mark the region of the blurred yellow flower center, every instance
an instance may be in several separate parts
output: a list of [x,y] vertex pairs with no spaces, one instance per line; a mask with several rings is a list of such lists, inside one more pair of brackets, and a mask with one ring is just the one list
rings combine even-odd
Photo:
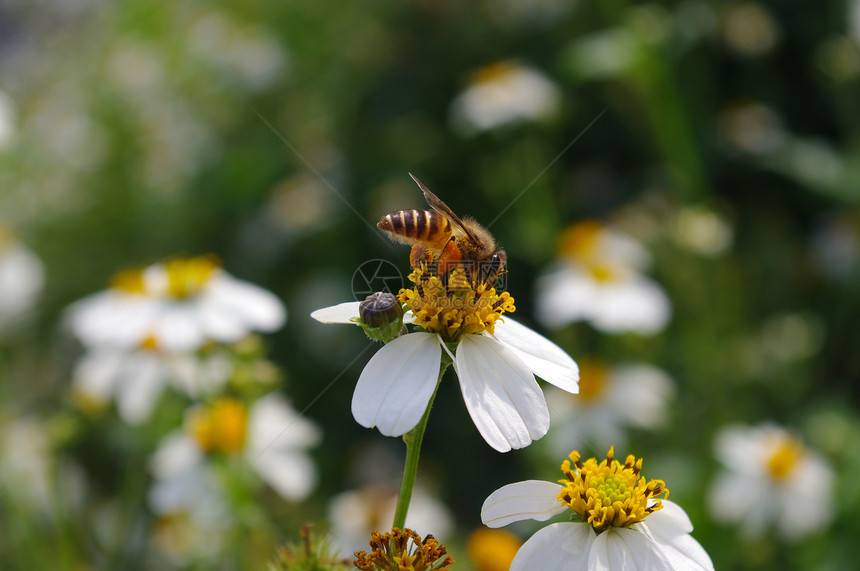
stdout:
[[14,232],[10,229],[5,226],[0,225],[0,253],[1,253],[11,246],[16,240]]
[[408,277],[415,285],[412,289],[401,289],[397,298],[413,311],[415,323],[429,332],[439,334],[445,342],[456,342],[465,334],[480,333],[484,331],[494,332],[494,324],[506,312],[515,312],[514,300],[507,291],[497,295],[495,288],[483,283],[471,284],[462,268],[457,268],[448,274],[447,285],[438,277],[423,269],[415,269]]
[[146,293],[145,280],[144,282],[143,268],[137,268],[123,271],[113,276],[110,284],[112,288],[128,294],[137,294],[142,295]]
[[802,444],[796,438],[788,437],[781,442],[767,462],[767,470],[772,479],[778,482],[787,478],[793,471],[804,454],[805,450]]
[[606,263],[594,262],[587,262],[585,266],[589,273],[595,281],[604,284],[609,283],[618,279],[618,273],[615,268]]
[[510,61],[501,61],[483,67],[474,72],[470,79],[470,84],[484,84],[491,83],[503,78],[512,72],[519,68],[517,65]]
[[[578,451],[571,452],[569,460],[564,461],[561,468],[567,478],[558,481],[564,486],[557,499],[569,507],[599,533],[611,527],[625,527],[641,521],[650,514],[662,508],[662,501],[656,497],[664,493],[664,499],[669,494],[662,480],[647,480],[640,475],[642,459],[636,460],[633,455],[628,455],[623,465],[614,458],[614,448],[610,448],[606,459],[598,462],[594,457],[582,463]],[[655,501],[649,507],[649,500]]]
[[364,571],[449,571],[454,562],[453,558],[448,554],[445,546],[439,543],[432,535],[427,535],[422,541],[421,536],[409,529],[402,530],[395,528],[389,533],[372,532],[370,542],[371,552],[361,551],[355,553],[356,559],[352,564],[357,568]]
[[172,298],[182,299],[196,295],[204,289],[213,273],[220,266],[212,257],[195,257],[197,258],[174,259],[165,263],[168,280],[168,293]]
[[157,352],[159,349],[157,338],[152,334],[149,334],[140,344],[139,349],[153,352]]
[[240,400],[233,398],[222,398],[209,405],[198,408],[192,411],[187,428],[205,452],[235,453],[241,451],[244,447],[246,438],[248,418],[247,408]]
[[505,530],[499,529],[479,528],[470,535],[467,544],[467,548],[474,567],[478,571],[508,571],[517,552],[522,545],[522,541],[515,535]]
[[580,368],[579,392],[576,396],[577,401],[582,401],[591,402],[598,399],[604,394],[609,376],[609,369],[605,364],[594,361],[580,361]]
[[598,240],[603,230],[603,226],[600,222],[592,220],[587,220],[567,227],[561,234],[558,239],[557,246],[559,254],[563,256],[571,256],[580,260],[594,259],[597,247]]

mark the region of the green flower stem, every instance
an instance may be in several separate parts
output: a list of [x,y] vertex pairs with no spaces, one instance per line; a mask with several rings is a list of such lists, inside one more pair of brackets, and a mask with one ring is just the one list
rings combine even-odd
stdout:
[[392,528],[403,529],[411,499],[417,473],[420,452],[424,434],[434,400],[443,375],[451,362],[450,357],[444,352],[436,385],[423,416],[417,425],[410,431],[403,436],[407,451],[402,482]]

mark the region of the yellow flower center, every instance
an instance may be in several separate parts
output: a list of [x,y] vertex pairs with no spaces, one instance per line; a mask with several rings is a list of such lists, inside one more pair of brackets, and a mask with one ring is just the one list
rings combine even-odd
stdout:
[[204,289],[213,273],[219,266],[218,262],[212,257],[197,257],[195,258],[183,258],[171,260],[165,263],[168,280],[168,294],[172,297],[178,299],[184,299],[198,294]]
[[593,261],[589,261],[585,263],[586,269],[595,281],[602,284],[610,283],[614,281],[618,281],[619,273],[616,268],[613,267],[609,264]]
[[603,230],[603,226],[600,222],[593,220],[586,220],[570,226],[563,231],[558,239],[557,246],[559,254],[563,256],[571,256],[580,260],[592,259],[595,257],[598,240]]
[[0,253],[4,252],[7,249],[14,244],[16,240],[14,232],[10,229],[3,225],[0,225]]
[[470,535],[467,544],[467,548],[476,571],[508,571],[515,556],[522,544],[521,540],[515,535],[502,529],[479,528]]
[[415,269],[408,277],[415,285],[412,289],[401,289],[397,298],[413,311],[414,322],[429,332],[439,334],[445,342],[456,342],[465,334],[480,333],[484,331],[494,332],[494,324],[506,312],[515,312],[514,300],[507,291],[497,295],[495,288],[483,283],[472,284],[466,277],[465,271],[458,267],[447,275],[447,283],[427,270],[424,263],[421,268]]
[[640,475],[642,461],[629,454],[623,465],[614,458],[614,448],[610,448],[606,459],[598,462],[594,457],[582,463],[578,451],[570,453],[570,459],[563,462],[561,468],[566,478],[558,481],[564,486],[557,499],[570,508],[599,533],[611,527],[625,527],[644,520],[649,514],[662,509],[662,501],[656,497],[664,493],[663,499],[669,495],[663,480],[647,480]]
[[609,374],[609,368],[604,363],[593,361],[580,361],[580,368],[579,391],[576,397],[578,401],[592,402],[599,399],[605,392],[606,387]]
[[112,288],[127,294],[144,295],[146,291],[143,268],[136,268],[123,271],[113,276],[110,284]]
[[192,411],[187,426],[189,431],[199,444],[202,450],[208,452],[235,453],[241,451],[244,447],[247,433],[248,415],[247,408],[240,400],[233,398],[221,398],[210,404],[196,409]]
[[378,531],[372,533],[370,542],[371,552],[361,551],[355,553],[356,559],[353,563],[355,567],[363,571],[449,571],[454,562],[453,558],[448,554],[445,546],[439,543],[432,535],[428,535],[422,540],[420,536],[412,530],[393,528],[391,532],[383,534]]
[[156,337],[152,334],[150,334],[141,342],[138,348],[142,350],[154,352],[159,352],[159,345]]
[[475,71],[470,78],[470,83],[474,85],[486,84],[495,82],[503,78],[518,69],[517,65],[510,61],[501,61],[483,67]]
[[784,439],[776,449],[767,462],[767,471],[773,480],[777,482],[783,481],[792,473],[804,454],[805,450],[802,444],[796,439],[789,436]]

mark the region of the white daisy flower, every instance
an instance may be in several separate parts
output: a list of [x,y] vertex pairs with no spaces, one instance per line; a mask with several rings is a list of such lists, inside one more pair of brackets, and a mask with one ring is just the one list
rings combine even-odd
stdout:
[[[401,436],[419,423],[436,388],[444,349],[452,359],[467,409],[479,432],[490,446],[501,452],[522,448],[545,435],[549,427],[549,413],[545,398],[535,379],[536,375],[568,392],[577,393],[578,369],[576,363],[559,347],[539,334],[501,314],[514,310],[513,299],[506,291],[501,294],[481,283],[473,290],[471,285],[455,291],[450,284],[457,280],[453,271],[448,287],[437,277],[416,270],[409,276],[416,286],[410,290],[401,290],[399,299],[411,309],[403,318],[422,329],[398,337],[381,348],[366,365],[357,383],[352,402],[353,415],[358,423],[368,428],[377,427],[385,436]],[[359,302],[350,302],[312,312],[312,317],[324,323],[356,323],[359,319]]]
[[31,312],[44,286],[44,268],[40,259],[17,239],[11,231],[0,224],[0,332],[5,332],[15,327]]
[[668,404],[674,394],[674,385],[670,377],[661,369],[645,363],[624,364],[611,367],[599,361],[580,361],[579,393],[574,399],[567,394],[551,388],[546,396],[553,405],[553,411],[560,416],[560,421],[548,436],[553,450],[560,454],[587,446],[606,450],[614,443],[621,445],[626,442],[628,428],[655,429],[664,424],[668,414]]
[[83,343],[89,346],[107,345],[131,349],[139,347],[150,337],[167,352],[188,352],[197,350],[209,340],[227,344],[238,341],[253,331],[271,332],[281,327],[286,317],[286,311],[279,299],[269,292],[249,283],[235,279],[226,272],[210,257],[176,258],[144,268],[123,272],[116,276],[110,289],[97,293],[77,302],[69,308],[70,325]]
[[507,485],[493,492],[482,505],[482,520],[486,526],[495,528],[526,519],[545,521],[570,509],[577,521],[555,523],[545,527],[530,538],[519,551],[510,566],[510,571],[532,571],[536,569],[581,571],[631,569],[651,569],[689,571],[714,569],[712,562],[700,544],[690,536],[693,526],[683,509],[675,503],[657,497],[668,493],[662,480],[647,480],[639,474],[643,462],[629,455],[623,465],[615,459],[611,448],[605,461],[591,458],[582,463],[576,451],[560,466],[566,478],[559,483],[531,480]]
[[299,415],[281,395],[270,394],[254,402],[249,411],[239,399],[225,397],[206,405],[196,407],[189,412],[183,431],[168,435],[152,458],[150,465],[155,481],[149,493],[149,503],[155,513],[162,514],[180,511],[192,512],[217,508],[218,502],[213,502],[213,497],[222,495],[213,463],[209,462],[210,455],[218,455],[240,458],[283,498],[296,502],[307,497],[316,485],[317,471],[305,449],[318,445],[322,435],[315,424]]
[[454,99],[451,105],[451,121],[463,134],[468,135],[513,123],[540,120],[555,113],[558,109],[561,101],[560,90],[552,80],[539,70],[510,61],[502,61],[483,67],[473,74],[466,89]]
[[[334,553],[349,555],[365,547],[372,532],[389,528],[394,517],[399,489],[379,486],[367,486],[362,488],[341,493],[330,499],[328,510],[328,521],[332,522],[329,536]],[[426,530],[432,533],[435,537],[445,539],[453,530],[453,518],[445,505],[423,491],[420,485],[414,489],[405,525],[406,528]]]
[[107,346],[94,347],[76,363],[73,373],[73,393],[80,404],[85,408],[100,408],[115,399],[120,417],[130,424],[140,424],[148,419],[165,386],[173,386],[193,398],[206,394],[214,394],[225,385],[234,368],[230,355],[224,351],[216,350],[203,356],[197,353],[163,353],[150,341],[137,350],[130,351],[122,348]]
[[821,456],[805,447],[793,434],[778,426],[767,423],[756,427],[728,426],[720,431],[716,439],[716,456],[728,469],[718,475],[711,488],[709,495],[710,510],[717,521],[739,525],[744,534],[755,537],[774,526],[783,538],[792,541],[800,539],[826,527],[834,515],[833,495],[834,472]]
[[536,315],[539,321],[547,327],[557,328],[572,322],[583,320],[589,322],[596,328],[607,333],[635,332],[641,334],[653,334],[663,329],[671,314],[671,305],[662,288],[642,273],[650,263],[650,256],[641,244],[629,237],[594,221],[587,221],[576,224],[565,231],[559,241],[564,260],[537,281]]

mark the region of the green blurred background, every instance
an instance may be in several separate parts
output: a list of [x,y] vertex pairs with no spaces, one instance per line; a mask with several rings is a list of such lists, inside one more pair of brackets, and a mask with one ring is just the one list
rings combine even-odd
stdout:
[[[268,338],[270,359],[285,373],[284,393],[325,431],[323,444],[313,453],[322,475],[315,495],[301,504],[276,504],[263,523],[265,540],[243,535],[220,569],[261,568],[275,544],[295,539],[301,522],[311,519],[325,530],[329,497],[367,482],[359,459],[377,446],[399,459],[403,444],[356,425],[348,409],[352,390],[370,351],[353,361],[369,342],[357,329],[320,325],[308,316],[312,310],[352,299],[352,274],[365,260],[384,259],[408,270],[407,249],[381,238],[374,222],[390,210],[423,206],[407,172],[416,174],[458,213],[471,214],[490,227],[509,255],[508,289],[517,300],[517,319],[534,327],[535,279],[556,260],[556,238],[566,226],[585,219],[615,220],[648,246],[655,260],[651,274],[673,301],[673,320],[656,336],[606,335],[582,323],[546,332],[576,359],[594,354],[612,362],[643,361],[663,367],[678,385],[665,430],[632,433],[628,451],[646,458],[646,475],[663,479],[696,525],[695,534],[720,569],[854,569],[860,500],[860,326],[860,3],[679,1],[640,3],[545,0],[484,2],[202,2],[3,0],[0,4],[0,88],[11,100],[7,133],[0,133],[0,219],[45,262],[46,285],[33,320],[2,340],[2,416],[33,415],[48,421],[55,455],[83,466],[88,488],[81,505],[58,507],[53,518],[16,509],[13,490],[5,489],[0,514],[0,564],[3,568],[142,569],[153,520],[144,503],[154,433],[81,417],[69,399],[69,374],[80,349],[62,326],[62,310],[71,302],[104,287],[116,271],[178,254],[216,254],[230,273],[275,292],[289,309],[287,326]],[[766,419],[791,428],[828,459],[837,474],[834,523],[800,542],[786,543],[773,534],[750,540],[710,519],[704,495],[719,466],[712,455],[712,437],[727,422],[755,424]],[[500,485],[525,478],[556,479],[559,459],[537,445],[501,455],[484,444],[467,415],[452,372],[441,387],[425,440],[422,472],[456,519],[457,531],[448,540],[465,570],[464,537],[479,525],[482,499]],[[552,86],[555,102],[536,117],[470,130],[454,104],[487,65],[510,61],[539,71]],[[732,230],[728,248],[709,256],[685,246],[677,214],[692,207],[717,213]],[[99,514],[106,503],[118,505],[110,525]],[[103,541],[105,524],[124,539]]]

